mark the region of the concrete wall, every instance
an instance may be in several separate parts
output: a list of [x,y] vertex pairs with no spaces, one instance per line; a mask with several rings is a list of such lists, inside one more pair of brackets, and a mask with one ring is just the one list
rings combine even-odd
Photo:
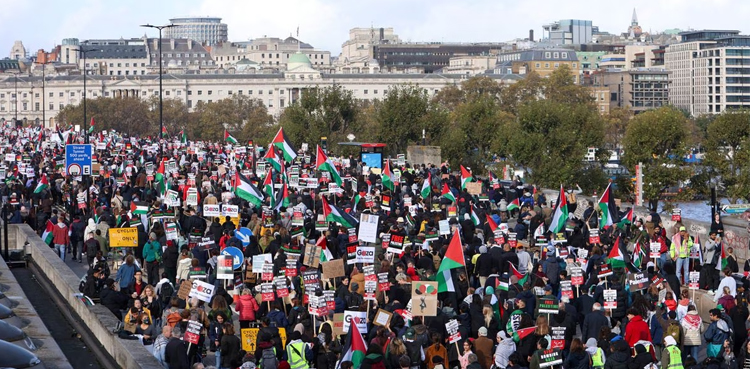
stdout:
[[122,368],[135,369],[159,369],[163,368],[153,356],[136,340],[122,340],[112,333],[117,324],[118,320],[108,309],[101,305],[87,306],[72,295],[78,292],[79,279],[55,253],[53,249],[47,246],[37,234],[27,225],[9,225],[9,236],[10,248],[22,249],[25,242],[30,243],[26,252],[31,254],[33,261],[46,275],[70,306],[92,332],[97,339]]
[[441,148],[438,146],[407,146],[407,161],[411,164],[435,164],[437,167],[442,162],[441,155]]

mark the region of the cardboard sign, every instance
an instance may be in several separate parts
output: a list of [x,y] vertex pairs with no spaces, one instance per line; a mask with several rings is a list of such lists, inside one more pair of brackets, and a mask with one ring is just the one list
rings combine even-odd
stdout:
[[309,244],[305,246],[305,251],[303,257],[303,264],[309,266],[313,268],[318,268],[320,261],[320,255],[322,251],[322,248],[318,246]]
[[689,289],[694,290],[700,289],[699,288],[699,284],[700,272],[695,271],[691,271],[689,274]]
[[411,310],[412,315],[423,316],[433,316],[437,315],[437,303],[438,299],[437,292],[438,287],[437,282],[415,281],[412,284],[412,306]]
[[480,195],[482,192],[482,183],[480,182],[469,182],[471,183],[467,183],[465,187],[467,191],[470,195]]
[[597,229],[590,229],[589,232],[589,244],[600,244],[599,230]]
[[554,298],[545,298],[547,297],[539,299],[538,309],[539,313],[548,314],[557,314],[559,311],[559,302]]
[[372,324],[385,327],[388,327],[393,314],[392,313],[382,309],[378,309]]
[[187,300],[190,294],[192,287],[192,283],[188,281],[184,281],[186,282],[182,282],[179,286],[179,289],[177,295],[180,299],[185,300]]
[[138,247],[138,232],[137,228],[127,227],[129,228],[109,228],[109,241],[110,247]]
[[189,297],[195,297],[204,302],[209,303],[215,291],[215,287],[211,284],[206,283],[198,280],[192,280],[192,287],[189,294]]
[[584,280],[583,271],[581,267],[573,267],[570,269],[571,273],[571,284],[575,286],[580,286],[584,284]]
[[345,270],[342,258],[330,261],[321,263],[323,267],[323,278],[328,279],[336,278],[345,276]]
[[191,344],[197,345],[200,339],[201,335],[202,324],[198,321],[190,320],[188,323],[186,330],[184,334],[183,341],[187,342]]
[[261,301],[264,302],[271,302],[275,300],[274,286],[273,283],[262,283],[261,286]]
[[647,289],[651,284],[650,280],[645,273],[632,273],[628,275],[628,284],[629,282],[631,292],[635,291],[639,291]]
[[553,367],[551,366],[559,365],[563,363],[562,354],[560,350],[554,348],[549,350],[545,350],[540,357],[539,367],[542,368]]
[[551,345],[551,349],[558,349],[562,350],[565,346],[565,339],[566,327],[562,326],[563,327],[550,327]]
[[681,209],[679,208],[674,208],[672,211],[671,220],[677,222],[681,222]]
[[617,308],[617,291],[613,289],[607,289],[603,291],[604,304],[604,308],[606,309],[613,310]]
[[660,251],[661,247],[661,243],[659,242],[650,242],[649,247],[650,245],[650,255],[649,253],[650,258],[654,258],[655,259],[659,258],[661,254]]

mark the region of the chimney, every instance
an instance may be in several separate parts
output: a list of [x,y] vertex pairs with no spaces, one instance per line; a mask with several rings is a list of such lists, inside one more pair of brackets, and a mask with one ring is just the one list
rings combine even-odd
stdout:
[[529,41],[534,41],[534,31],[535,30],[531,29],[529,31]]
[[175,40],[174,38],[170,38],[170,50],[174,50],[175,48]]
[[193,39],[192,41],[192,39],[188,39],[188,50],[192,50]]
[[153,47],[155,51],[159,52],[160,50],[159,40],[158,38],[154,38],[153,41]]

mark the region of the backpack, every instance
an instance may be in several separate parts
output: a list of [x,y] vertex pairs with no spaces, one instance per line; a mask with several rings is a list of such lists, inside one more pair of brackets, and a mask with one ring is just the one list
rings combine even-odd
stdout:
[[166,322],[170,327],[175,327],[178,323],[182,321],[181,313],[177,312],[173,312],[167,315]]
[[78,289],[80,293],[84,293],[85,288],[86,284],[86,276],[84,275],[81,279],[79,283],[79,285]]
[[171,282],[166,282],[161,285],[161,287],[159,293],[160,299],[164,307],[165,306],[169,306],[171,298],[174,294],[175,290]]
[[263,349],[260,364],[260,369],[277,369],[278,364],[278,360],[275,353],[275,348],[274,347]]
[[675,321],[671,321],[668,326],[666,333],[666,335],[669,335],[673,337],[677,343],[679,345],[681,341],[680,330],[680,325],[679,323]]

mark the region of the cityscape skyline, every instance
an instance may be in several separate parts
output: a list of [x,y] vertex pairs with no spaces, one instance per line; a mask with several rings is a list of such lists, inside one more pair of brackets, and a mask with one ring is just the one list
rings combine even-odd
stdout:
[[[743,15],[750,11],[750,3],[737,0],[719,0],[709,3],[696,3],[686,0],[635,1],[611,4],[602,7],[591,1],[571,0],[560,6],[540,6],[540,1],[510,4],[487,0],[476,0],[461,4],[444,0],[399,2],[394,0],[386,0],[373,7],[363,3],[334,0],[280,0],[272,3],[240,2],[233,0],[197,0],[148,2],[139,0],[114,5],[104,0],[81,0],[62,3],[46,0],[23,2],[0,0],[0,7],[6,10],[0,16],[3,31],[0,35],[0,45],[9,50],[15,40],[21,40],[32,55],[39,49],[49,50],[65,38],[92,39],[141,37],[144,33],[153,38],[157,33],[139,27],[140,23],[167,24],[170,18],[186,16],[218,16],[229,26],[229,41],[240,41],[267,36],[272,37],[295,36],[299,27],[299,38],[320,50],[329,50],[334,57],[338,55],[350,29],[357,27],[392,27],[404,42],[501,42],[528,37],[528,30],[533,29],[537,40],[542,37],[542,25],[562,19],[576,19],[591,20],[601,31],[617,34],[627,31],[634,7],[644,32],[658,32],[668,29],[735,29],[745,33]],[[44,26],[24,27],[8,27],[22,24],[18,19],[31,19]],[[280,9],[296,9],[291,14],[279,13]],[[714,19],[708,18],[706,14],[722,14]]]

